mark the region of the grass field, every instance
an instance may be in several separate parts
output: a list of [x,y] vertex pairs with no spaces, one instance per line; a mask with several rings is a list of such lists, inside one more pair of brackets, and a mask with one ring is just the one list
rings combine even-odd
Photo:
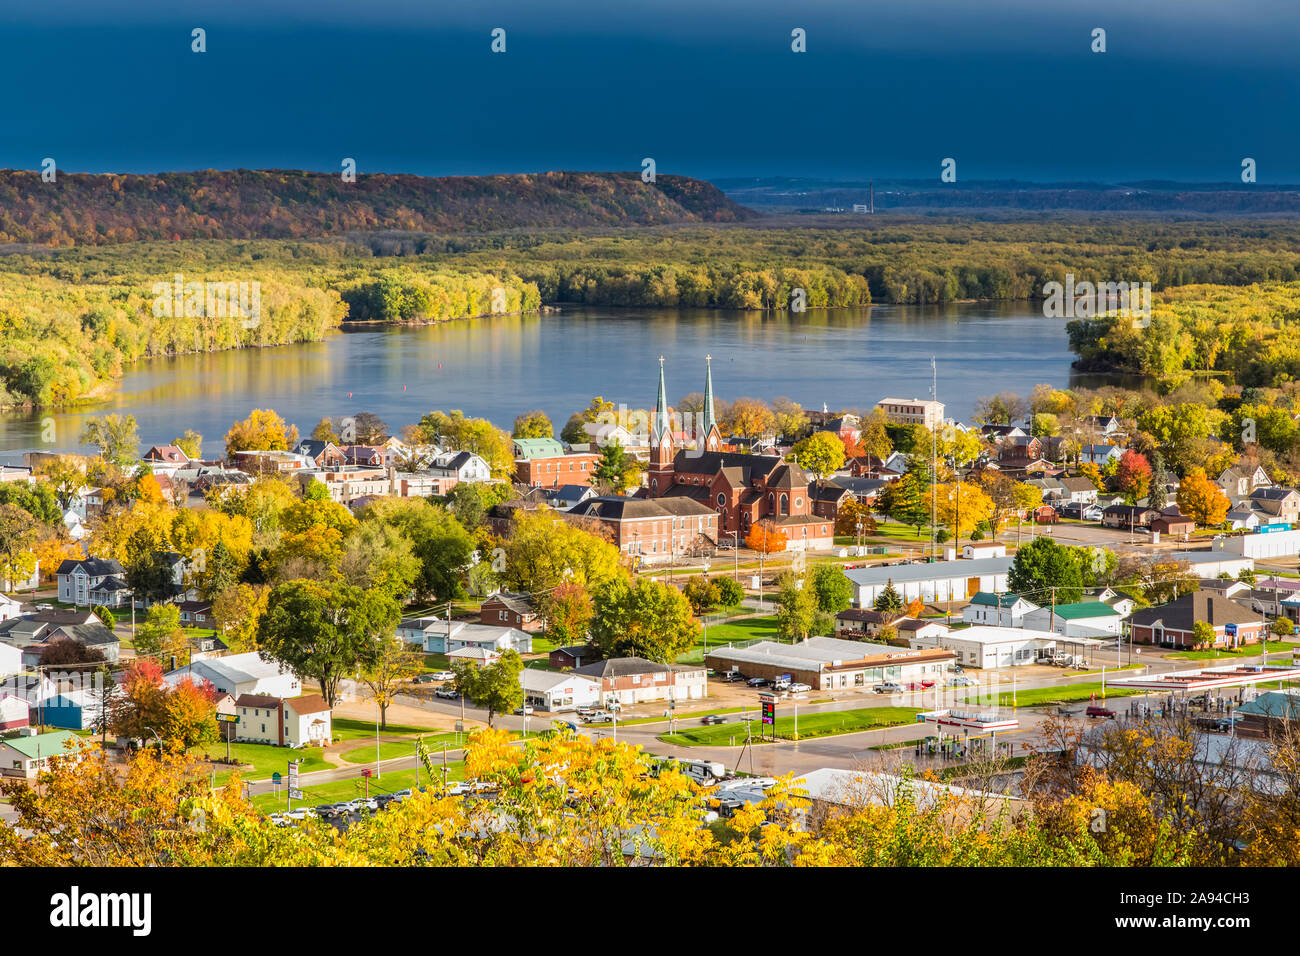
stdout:
[[[798,738],[795,737],[795,719],[793,715],[778,717],[774,729],[776,737],[787,740],[804,739],[858,732],[913,723],[917,712],[916,708],[894,707],[873,707],[827,713],[807,714],[798,719]],[[663,742],[684,746],[738,746],[744,743],[746,732],[744,723],[734,721],[722,725],[700,726],[659,736]],[[770,734],[773,728],[765,728],[755,719],[752,732],[756,735],[765,730]]]
[[[1016,708],[1085,701],[1089,701],[1094,695],[1101,702],[1103,689],[1101,681],[1076,683],[1053,687],[1019,690],[1014,693]],[[965,698],[966,703],[1012,707],[1012,691],[1001,691],[997,695],[987,694]],[[1104,691],[1106,699],[1125,697],[1146,692],[1130,689],[1120,689],[1108,684]]]
[[[1166,655],[1167,659],[1190,660],[1226,660],[1258,657],[1261,653],[1260,645],[1250,645],[1239,650],[1219,649],[1200,651],[1189,651]],[[1267,642],[1264,652],[1269,654],[1288,652],[1300,646],[1294,643],[1283,641],[1273,640]]]
[[[275,772],[286,774],[289,760],[299,760],[301,773],[327,769],[332,766],[323,760],[321,748],[305,748],[297,750],[266,744],[230,743],[230,756],[242,764],[252,765],[252,770],[241,770],[241,778],[251,780],[267,779]],[[220,742],[203,745],[195,749],[194,754],[224,760],[226,753],[226,743]],[[216,780],[218,784],[224,782],[236,768],[216,764]]]
[[[343,740],[373,738],[375,733],[375,724],[364,720],[335,717],[332,722],[334,736]],[[386,728],[381,728],[381,735],[415,735],[437,733],[436,728],[389,723]]]
[[[349,800],[366,795],[366,784],[363,778],[358,777],[303,788],[304,799],[294,801],[294,807],[312,806]],[[369,792],[371,796],[416,787],[416,770],[386,771],[379,780],[372,778],[369,782]],[[251,803],[265,814],[286,809],[286,787],[282,787],[279,794],[265,794],[254,798]],[[463,761],[448,761],[447,782],[463,781],[465,769]],[[419,785],[441,782],[441,773],[433,782],[423,768],[419,772]]]
[[[780,640],[777,631],[777,617],[765,613],[761,616],[751,616],[746,619],[708,626],[707,632],[707,647],[712,648],[739,641],[762,640]],[[677,663],[702,663],[704,655],[703,647],[697,645],[677,657]]]

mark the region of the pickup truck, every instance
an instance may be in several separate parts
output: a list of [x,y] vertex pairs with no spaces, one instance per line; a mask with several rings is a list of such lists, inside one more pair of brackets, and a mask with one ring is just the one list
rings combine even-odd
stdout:
[[900,693],[904,690],[900,685],[892,681],[888,681],[875,685],[874,692],[879,694]]

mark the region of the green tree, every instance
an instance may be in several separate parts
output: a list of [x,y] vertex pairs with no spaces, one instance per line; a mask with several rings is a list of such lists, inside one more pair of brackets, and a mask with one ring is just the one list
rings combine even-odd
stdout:
[[[418,600],[445,601],[464,595],[463,578],[475,549],[474,540],[466,529],[445,509],[434,505],[423,499],[380,499],[364,509],[361,516],[363,522],[375,521],[394,528],[410,542],[411,553],[421,564],[413,586]],[[400,576],[391,579],[396,583]]]
[[180,665],[186,663],[187,638],[181,626],[179,609],[174,603],[154,604],[136,628],[135,639],[135,648],[138,655],[155,657],[163,667],[170,667],[170,659],[175,657]]
[[704,574],[699,574],[688,579],[682,590],[696,615],[701,615],[715,607],[718,601],[718,592],[713,582],[708,579]]
[[203,436],[192,429],[186,429],[182,435],[173,439],[171,444],[177,447],[187,456],[192,459],[200,459],[202,455]]
[[619,576],[597,591],[595,616],[591,625],[592,639],[605,657],[637,657],[668,664],[698,639],[700,627],[685,596],[678,589],[649,578],[639,578],[634,585]]
[[890,518],[902,524],[915,527],[918,539],[921,531],[931,521],[933,505],[928,467],[914,459],[903,476],[886,486],[881,495],[881,505]]
[[125,465],[137,459],[138,455],[139,438],[136,419],[133,415],[112,414],[87,420],[82,429],[79,439],[81,443],[95,446],[103,458],[120,465]]
[[613,491],[620,494],[639,483],[641,472],[640,462],[634,455],[626,451],[616,439],[603,447],[601,459],[596,463],[592,473],[595,480]]
[[816,599],[819,610],[835,614],[850,607],[853,596],[853,586],[841,567],[834,564],[821,564],[814,567],[809,576],[811,587]]
[[452,666],[456,690],[488,710],[488,726],[492,727],[494,718],[498,714],[509,713],[522,705],[524,696],[519,677],[523,669],[523,660],[515,650],[508,650],[495,662],[478,667],[467,661],[455,661]]
[[266,610],[258,624],[258,647],[264,658],[278,660],[303,680],[316,680],[326,701],[332,706],[337,702],[339,681],[373,664],[378,655],[380,641],[394,632],[400,617],[400,607],[392,597],[381,591],[368,591],[346,584],[328,586],[312,580],[291,580],[275,586],[270,593]]
[[778,634],[792,643],[807,638],[812,630],[818,609],[818,601],[813,589],[808,584],[807,578],[799,578],[791,574],[785,574],[779,588],[776,599],[779,605],[778,618]]
[[380,725],[384,730],[387,726],[387,711],[403,684],[421,672],[424,657],[416,651],[416,645],[409,645],[394,634],[378,638],[375,656],[361,671],[361,680],[369,689],[380,711]]
[[890,580],[886,586],[877,596],[873,604],[873,609],[883,613],[898,613],[902,611],[904,605],[901,597]]
[[1011,591],[1025,595],[1037,604],[1045,604],[1055,588],[1055,601],[1062,604],[1078,602],[1082,596],[1083,576],[1079,556],[1074,553],[1074,549],[1057,544],[1052,538],[1040,536],[1017,550],[1008,577],[1008,586]]
[[713,586],[717,594],[717,605],[723,608],[735,608],[743,602],[745,595],[743,587],[736,581],[731,578],[723,577],[713,579]]

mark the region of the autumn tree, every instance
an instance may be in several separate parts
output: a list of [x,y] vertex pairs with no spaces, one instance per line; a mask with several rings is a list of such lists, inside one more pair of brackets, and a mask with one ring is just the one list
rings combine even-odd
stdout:
[[155,731],[160,731],[165,725],[167,713],[167,687],[163,677],[163,669],[152,659],[138,659],[128,665],[120,680],[119,693],[112,698],[109,720],[110,731],[115,735],[135,739],[150,739]]
[[202,453],[203,436],[192,429],[187,429],[180,436],[173,438],[171,444],[178,448],[190,459],[201,459]]
[[762,437],[774,432],[777,419],[765,402],[750,398],[739,398],[729,404],[720,416],[719,426],[723,433],[745,437]]
[[395,635],[379,637],[374,657],[361,671],[361,680],[370,690],[380,712],[380,723],[382,730],[387,728],[387,711],[402,685],[421,672],[424,657],[416,649],[419,645],[409,645]]
[[1116,488],[1125,495],[1130,504],[1135,505],[1139,500],[1147,497],[1151,485],[1152,469],[1146,457],[1131,449],[1124,452],[1120,458],[1116,475]]
[[558,646],[586,643],[590,623],[596,610],[589,592],[582,584],[572,581],[564,581],[544,595],[541,600],[541,613],[546,623],[547,637]]
[[988,519],[995,509],[992,501],[979,485],[967,482],[942,484],[936,487],[936,509],[937,521],[957,537],[959,545],[962,537],[968,536],[982,522]]
[[842,468],[845,462],[845,447],[837,434],[829,432],[817,432],[795,444],[793,451],[795,459],[801,468],[811,472],[823,483],[835,472]]
[[1177,503],[1182,513],[1200,525],[1210,526],[1222,524],[1230,507],[1230,501],[1219,486],[1208,478],[1203,468],[1195,468],[1189,472],[1179,485],[1176,497]]
[[541,438],[549,438],[553,436],[553,425],[548,416],[542,410],[532,410],[516,417],[511,437],[518,439]]
[[238,653],[256,649],[257,631],[261,616],[265,613],[270,588],[265,585],[238,583],[213,594],[212,600],[213,615],[221,629],[222,638],[232,651]]
[[540,510],[531,512],[518,511],[513,518],[511,532],[503,544],[505,564],[504,581],[511,590],[540,593],[567,580],[583,585],[593,592],[608,581],[626,574],[620,565],[620,553],[613,544],[549,511]]
[[166,694],[163,736],[174,748],[184,752],[197,745],[218,740],[218,729],[215,717],[218,694],[208,681],[197,682],[185,676]]
[[254,409],[245,420],[235,422],[226,434],[224,440],[227,458],[233,461],[236,452],[255,450],[289,450],[298,444],[298,432],[296,426],[287,425],[279,414],[270,409]]
[[837,509],[835,531],[836,536],[853,536],[859,533],[858,524],[862,525],[861,533],[870,535],[875,533],[878,526],[870,507],[853,498],[846,497]]
[[15,583],[30,576],[35,566],[34,547],[45,534],[39,522],[23,509],[14,504],[0,504],[0,586],[9,581]]
[[634,584],[621,577],[608,581],[596,594],[596,612],[591,624],[592,639],[605,658],[634,656],[668,664],[698,640],[700,629],[686,597],[677,589],[651,578],[638,578]]
[[753,525],[744,539],[746,547],[760,553],[767,554],[785,550],[787,543],[787,534],[769,521],[761,521]]

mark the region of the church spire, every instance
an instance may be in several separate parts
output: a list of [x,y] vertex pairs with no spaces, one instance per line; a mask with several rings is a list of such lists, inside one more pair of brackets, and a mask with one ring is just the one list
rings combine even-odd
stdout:
[[651,427],[651,445],[658,445],[663,437],[670,432],[670,423],[664,375],[664,358],[661,354],[659,358],[660,367],[657,402]]
[[701,413],[703,420],[699,425],[699,433],[703,438],[703,446],[706,451],[717,451],[723,447],[723,437],[718,428],[718,415],[714,414],[714,355],[705,355],[705,401]]

